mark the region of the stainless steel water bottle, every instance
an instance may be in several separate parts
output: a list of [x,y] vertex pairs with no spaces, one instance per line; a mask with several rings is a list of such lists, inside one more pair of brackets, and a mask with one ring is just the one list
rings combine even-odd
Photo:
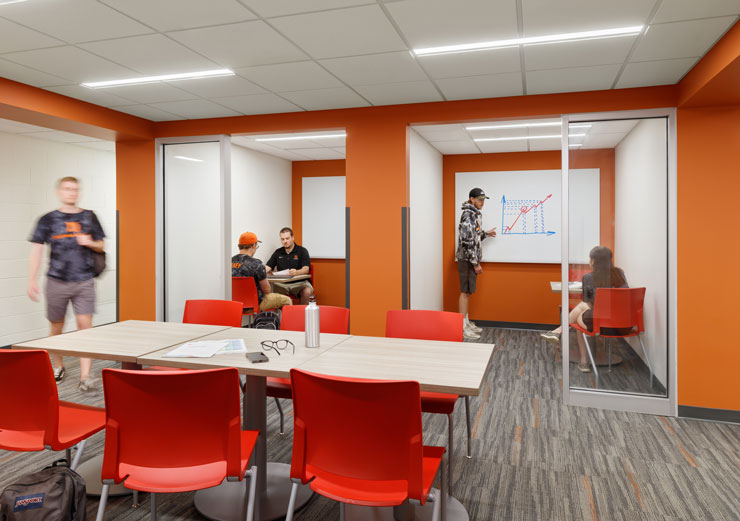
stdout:
[[320,341],[320,310],[316,303],[316,299],[314,295],[310,295],[309,302],[305,309],[305,344],[307,348],[318,348]]

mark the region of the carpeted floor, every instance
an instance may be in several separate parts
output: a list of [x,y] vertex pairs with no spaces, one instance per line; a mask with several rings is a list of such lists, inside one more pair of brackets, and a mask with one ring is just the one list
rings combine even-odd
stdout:
[[[465,443],[464,409],[461,402],[456,416],[455,495],[466,507],[472,520],[696,521],[701,520],[734,521],[740,520],[740,426],[565,406],[561,403],[561,367],[552,348],[533,331],[486,329],[480,340],[497,344],[481,395],[472,400],[473,436],[473,460],[464,459]],[[0,489],[17,479],[21,474],[41,468],[62,455],[50,453],[17,453],[0,451]],[[268,405],[268,460],[290,462],[292,427],[289,415],[285,437],[277,436],[278,415],[272,401]],[[159,496],[159,511],[161,520],[204,519],[192,506],[192,492]],[[119,521],[149,519],[148,494],[141,494],[141,508],[131,509],[131,497],[111,498],[105,519]],[[69,359],[67,379],[60,385],[60,398],[102,406],[102,395],[82,395],[77,391],[78,365]],[[336,503],[317,496],[297,516],[298,520],[331,521],[340,519]],[[426,444],[446,444],[446,418],[425,416]],[[102,452],[102,432],[89,441],[84,458]],[[88,519],[94,519],[98,498],[88,498]],[[95,372],[114,363],[95,362]],[[291,403],[283,402],[287,413]]]

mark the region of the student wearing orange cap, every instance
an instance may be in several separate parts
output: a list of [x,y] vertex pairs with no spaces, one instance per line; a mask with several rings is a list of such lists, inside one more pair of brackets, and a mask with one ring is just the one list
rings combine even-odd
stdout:
[[272,292],[267,276],[265,267],[261,261],[253,256],[261,243],[257,238],[256,234],[252,232],[244,232],[239,238],[238,247],[240,252],[232,257],[232,277],[253,277],[257,286],[260,311],[278,308],[291,304],[291,299],[287,296],[278,294]]

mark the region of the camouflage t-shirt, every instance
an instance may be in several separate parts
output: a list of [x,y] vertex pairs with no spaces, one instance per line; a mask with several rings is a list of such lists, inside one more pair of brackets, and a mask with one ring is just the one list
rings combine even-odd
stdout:
[[31,237],[30,242],[50,245],[50,255],[49,268],[47,273],[48,277],[68,282],[76,282],[88,280],[94,277],[93,257],[91,248],[77,244],[76,236],[82,234],[90,234],[95,241],[105,238],[105,234],[94,212],[87,210],[74,214],[65,213],[55,210],[46,214],[40,218]]
[[256,284],[259,302],[261,302],[264,296],[263,292],[260,286],[259,282],[267,277],[265,267],[260,260],[245,254],[237,254],[232,257],[232,277],[253,277]]

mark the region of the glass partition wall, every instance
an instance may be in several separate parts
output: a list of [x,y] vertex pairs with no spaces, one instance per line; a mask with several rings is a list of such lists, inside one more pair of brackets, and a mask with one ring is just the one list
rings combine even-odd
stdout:
[[564,117],[563,156],[563,199],[562,216],[564,225],[562,278],[564,290],[562,296],[563,391],[567,403],[673,415],[675,371],[675,285],[671,283],[675,275],[675,217],[675,196],[672,115],[669,111],[652,111],[644,114],[594,115]]

